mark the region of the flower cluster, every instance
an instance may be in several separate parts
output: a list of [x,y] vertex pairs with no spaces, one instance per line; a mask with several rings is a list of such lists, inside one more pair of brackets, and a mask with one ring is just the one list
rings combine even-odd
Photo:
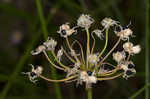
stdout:
[[[110,18],[105,18],[100,22],[103,27],[103,30],[99,29],[91,30],[90,28],[94,22],[94,19],[89,15],[83,14],[78,18],[77,22],[77,26],[73,27],[69,25],[69,23],[62,24],[57,32],[57,33],[61,34],[59,35],[64,38],[68,47],[69,51],[64,49],[63,46],[56,53],[55,48],[57,46],[57,42],[51,38],[49,38],[41,45],[31,52],[32,55],[37,55],[41,53],[45,56],[49,63],[57,69],[64,71],[66,73],[66,77],[63,79],[57,80],[46,78],[42,73],[43,69],[40,65],[35,67],[31,64],[32,68],[31,72],[24,73],[22,74],[27,74],[32,82],[36,82],[35,78],[39,77],[45,80],[52,82],[71,82],[76,81],[78,86],[78,84],[85,84],[87,89],[88,88],[92,86],[92,84],[96,83],[100,80],[109,80],[114,79],[121,76],[126,79],[133,76],[136,73],[135,66],[131,58],[133,56],[141,51],[141,49],[140,45],[135,45],[129,41],[132,36],[133,32],[129,27],[130,24],[126,26],[121,26],[120,22],[114,20]],[[80,41],[76,40],[72,42],[69,41],[69,38],[71,35],[79,33],[78,30],[81,29],[81,28],[85,30],[87,39],[86,46],[86,55],[84,55],[85,53],[83,47],[83,45],[81,45]],[[118,39],[117,41],[111,49],[106,54],[106,50],[108,46],[109,36],[109,31],[111,28]],[[95,42],[96,44],[95,36],[97,36],[102,41],[105,37],[105,42],[104,47],[100,52],[96,52],[95,49]],[[71,61],[69,65],[66,65],[61,62],[63,61],[62,56],[67,58]],[[119,46],[120,42],[122,42],[121,44],[123,43],[122,47],[123,51],[114,51],[117,46]],[[107,61],[108,56],[111,56],[112,54],[112,58],[116,63],[117,64],[113,64]],[[79,45],[79,48],[80,52],[75,50],[73,46],[74,46],[75,43]],[[55,62],[49,57],[47,53],[49,50],[54,58]]]

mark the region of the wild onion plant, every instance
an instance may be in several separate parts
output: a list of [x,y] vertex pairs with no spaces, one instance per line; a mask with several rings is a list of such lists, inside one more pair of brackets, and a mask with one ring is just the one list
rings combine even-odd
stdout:
[[[130,23],[126,26],[122,26],[119,22],[114,20],[110,18],[105,18],[100,22],[103,27],[102,29],[97,29],[90,31],[91,29],[90,28],[94,22],[94,19],[90,17],[90,15],[83,14],[78,18],[77,23],[77,25],[73,27],[70,26],[69,23],[62,24],[57,32],[57,33],[61,34],[59,35],[64,38],[68,47],[69,51],[65,50],[63,46],[56,53],[55,48],[57,45],[57,41],[49,37],[42,45],[38,46],[35,50],[31,51],[31,54],[34,55],[43,54],[51,65],[57,69],[64,71],[66,74],[65,78],[59,80],[53,79],[48,78],[43,75],[42,74],[43,70],[43,66],[37,66],[31,65],[33,69],[29,72],[23,72],[23,74],[27,74],[30,80],[34,83],[37,81],[36,78],[39,77],[50,82],[77,82],[77,85],[85,83],[85,87],[88,88],[92,87],[92,84],[96,84],[98,81],[115,79],[116,78],[121,76],[126,79],[133,76],[136,72],[134,63],[131,59],[132,56],[139,53],[141,49],[140,45],[134,45],[131,41],[130,43],[130,38],[133,37],[133,32],[129,27]],[[78,34],[80,29],[84,32],[86,33],[87,40],[85,46],[86,44],[86,52],[84,53],[83,45],[77,40],[76,40],[71,43],[68,38],[72,36],[70,35]],[[118,40],[110,50],[106,54],[106,50],[108,47],[108,41],[109,37],[108,36],[110,28],[114,33],[113,33],[118,39]],[[100,40],[106,39],[105,40],[104,48],[99,52],[95,52],[95,45],[96,41],[95,37],[97,36]],[[119,42],[123,42],[122,49],[124,50],[120,51],[115,51],[114,53],[115,48],[121,43]],[[64,61],[62,57],[67,57],[70,61],[70,65],[66,65],[62,62]],[[116,63],[117,64],[113,64],[108,62],[107,61],[108,56],[112,56],[112,61],[113,59]],[[74,44],[78,44],[80,52],[78,52],[73,48]],[[50,59],[47,53],[47,52],[51,52],[51,53],[55,59],[54,60]]]

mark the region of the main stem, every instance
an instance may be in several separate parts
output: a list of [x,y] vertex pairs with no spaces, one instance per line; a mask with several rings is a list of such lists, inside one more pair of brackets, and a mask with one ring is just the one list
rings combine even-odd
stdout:
[[[90,46],[89,48],[90,44],[90,37],[88,28],[84,28],[86,29],[87,39],[87,43],[86,56],[86,64],[88,70],[88,57],[90,53]],[[92,99],[92,89],[90,88],[89,87],[87,91],[88,97],[88,99]]]
[[88,99],[92,99],[92,88],[90,88],[87,90],[88,98]]
[[87,44],[86,57],[86,65],[88,70],[88,60],[87,60],[90,53],[90,48],[89,47],[90,43],[90,39],[89,32],[88,28],[86,28],[87,38]]

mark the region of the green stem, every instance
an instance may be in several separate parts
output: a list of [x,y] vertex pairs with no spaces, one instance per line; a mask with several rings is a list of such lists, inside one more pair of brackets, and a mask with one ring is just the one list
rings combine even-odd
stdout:
[[58,69],[66,71],[65,70],[65,69],[58,66],[53,63],[47,54],[46,51],[43,51],[44,54],[46,58],[52,66],[53,66]]
[[92,88],[90,88],[87,90],[88,98],[88,99],[92,99]]
[[69,56],[67,52],[66,52],[64,48],[63,47],[63,51],[64,53],[72,63],[76,63],[76,62],[73,58]]
[[[42,9],[41,2],[40,0],[36,0],[36,4],[38,12],[40,19],[41,25],[44,35],[45,40],[47,40],[48,34],[47,28],[45,20]],[[55,87],[57,99],[62,99],[62,97],[59,85],[57,84],[59,83],[55,83]],[[52,74],[53,78],[55,78],[56,80],[57,76],[56,72],[55,67],[54,69],[51,65]]]
[[47,27],[45,21],[45,19],[43,13],[41,4],[41,0],[36,0],[36,4],[39,16],[41,24],[42,29],[44,36],[45,39],[47,39],[48,35]]
[[91,36],[93,40],[92,49],[91,50],[91,54],[93,54],[95,46],[95,39],[93,33],[93,31],[91,35]]
[[123,75],[123,73],[120,73],[114,76],[110,77],[98,78],[96,79],[101,81],[104,80],[111,80],[119,77]]
[[85,64],[85,63],[84,57],[83,48],[79,41],[75,40],[71,45],[72,49],[74,45],[76,42],[79,46],[81,51],[81,58],[83,63]]
[[106,29],[106,33],[105,31],[106,35],[105,44],[103,49],[99,55],[98,57],[101,57],[105,50],[106,50],[108,43],[108,33],[109,29]]
[[41,78],[50,82],[64,82],[75,78],[76,77],[78,76],[76,75],[74,75],[67,78],[57,80],[55,79],[51,79],[44,77],[46,76],[39,75],[40,78],[41,76]]
[[[136,97],[140,94],[146,89],[150,87],[150,83],[149,83],[142,88],[132,95],[129,99],[136,99]],[[146,98],[146,97],[145,96],[145,98]]]
[[[68,47],[72,53],[73,50],[68,39],[68,37],[66,37],[66,40]],[[72,56],[75,58],[77,62],[81,63],[77,56],[77,55]]]
[[[145,51],[145,84],[147,85],[150,81],[150,77],[148,76],[150,75],[149,71],[150,73],[149,68],[150,70],[149,65],[150,65],[149,62],[150,59],[149,54],[150,54],[149,51],[150,50],[149,47],[149,39],[150,41],[149,36],[149,6],[150,8],[149,4],[149,0],[146,0],[145,3],[146,7],[146,11],[145,15],[146,13],[145,20],[146,18],[145,22],[145,26],[146,24],[145,29],[145,40],[146,38],[145,43],[145,48],[146,46]],[[147,87],[145,91],[145,99],[150,99],[149,93],[150,95],[150,89]]]
[[68,70],[69,70],[69,68],[60,62],[57,58],[53,50],[52,53],[52,54],[59,65]]
[[87,44],[86,57],[86,65],[88,69],[88,60],[87,60],[90,53],[90,48],[89,47],[90,43],[90,39],[89,32],[88,28],[86,28],[87,38]]

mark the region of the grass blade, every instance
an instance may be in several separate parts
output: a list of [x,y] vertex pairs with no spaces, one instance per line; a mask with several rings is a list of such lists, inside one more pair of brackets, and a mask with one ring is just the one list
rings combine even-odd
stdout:
[[30,55],[30,51],[31,51],[33,46],[37,41],[40,36],[41,33],[40,32],[35,36],[34,34],[33,39],[27,47],[26,49],[28,49],[24,52],[27,52],[19,59],[21,59],[17,65],[14,71],[11,75],[9,79],[7,84],[5,86],[1,94],[0,99],[5,99],[5,97],[7,94],[9,90],[9,89],[11,86],[16,77],[19,73],[24,65],[25,61],[27,60],[29,55]]
[[[40,19],[41,25],[44,35],[45,41],[48,37],[48,33],[46,24],[45,19],[43,13],[41,4],[40,0],[36,0],[36,4],[38,12]],[[60,88],[58,83],[55,83],[55,87],[57,99],[62,99]],[[57,76],[56,72],[55,67],[54,69],[51,65],[52,74],[53,78],[55,78],[56,80]]]
[[[149,40],[150,42],[149,37],[149,20],[150,22],[149,17],[149,0],[146,0],[145,3],[146,7],[146,11],[145,16],[146,14],[145,19],[145,26],[146,24],[145,29],[145,48],[146,46],[145,51],[145,82],[147,85],[150,81],[150,77],[149,76],[150,74],[149,71],[150,73],[149,68],[150,70],[149,65],[149,59],[150,61],[149,54],[150,54],[149,51],[150,50],[149,47]],[[147,87],[145,91],[145,99],[150,99],[150,95],[149,97],[150,91],[148,87]]]
[[145,89],[150,87],[150,83],[144,86],[144,87],[139,90],[128,99],[134,99],[145,90]]

